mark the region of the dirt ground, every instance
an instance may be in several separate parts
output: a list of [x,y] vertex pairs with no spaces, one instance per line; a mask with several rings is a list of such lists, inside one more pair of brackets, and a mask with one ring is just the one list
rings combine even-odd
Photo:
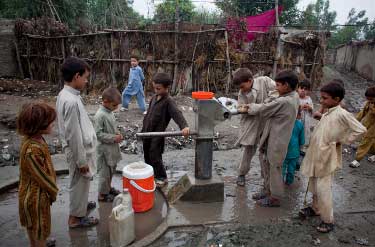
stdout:
[[[375,182],[375,164],[366,160],[362,160],[360,168],[351,168],[347,165],[353,159],[355,152],[355,145],[345,147],[344,153],[343,170],[336,173],[335,180],[335,185],[338,189],[335,201],[339,206],[335,209],[335,217],[337,225],[335,231],[326,235],[318,234],[314,227],[319,223],[318,219],[299,220],[295,217],[300,201],[294,210],[282,216],[269,217],[259,221],[206,224],[170,228],[167,232],[151,246],[287,246],[291,245],[300,246],[357,246],[362,245],[375,246],[375,196],[374,192]],[[10,82],[0,78],[0,171],[2,166],[17,165],[20,138],[15,132],[15,119],[20,106],[24,103],[36,100],[44,100],[54,106],[58,89],[48,87],[45,82],[29,81]],[[233,119],[219,124],[215,130],[216,135],[215,146],[217,151],[213,159],[219,159],[213,167],[223,178],[230,177],[230,181],[226,183],[226,200],[238,196],[233,191],[237,190],[234,185],[236,167],[239,160],[240,150],[233,146],[239,130],[239,117],[233,117]],[[135,133],[141,129],[143,116],[133,101],[129,111],[117,113],[120,129],[126,138],[121,145],[123,153],[142,158],[142,150],[141,143],[135,139]],[[358,111],[364,102],[364,91],[368,85],[375,85],[354,74],[332,68],[325,67],[325,81],[337,78],[344,81],[347,94],[345,103],[349,111],[354,112]],[[192,170],[193,166],[186,165],[186,155],[193,159],[193,140],[181,138],[168,138],[165,156],[174,156],[173,163],[167,165],[182,170]],[[194,126],[194,114],[192,110],[193,102],[189,96],[179,96],[175,99],[190,126]],[[100,103],[100,98],[94,94],[84,97],[90,116],[94,115]],[[61,152],[58,144],[56,126],[52,135],[46,138],[52,153]],[[180,157],[176,154],[180,149],[185,150],[187,154]],[[167,130],[177,130],[177,126],[172,122]],[[317,104],[318,93],[313,91],[313,98]]]

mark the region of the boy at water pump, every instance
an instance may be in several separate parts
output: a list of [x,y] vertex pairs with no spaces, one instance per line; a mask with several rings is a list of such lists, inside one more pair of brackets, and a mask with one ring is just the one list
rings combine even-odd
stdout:
[[313,201],[311,206],[301,209],[300,214],[301,217],[320,216],[321,222],[317,229],[320,232],[326,233],[332,231],[334,227],[332,192],[332,186],[334,171],[342,167],[342,143],[352,143],[366,133],[366,128],[350,113],[342,108],[340,104],[345,94],[344,88],[338,82],[331,82],[321,87],[320,92],[321,96],[320,103],[327,111],[323,113],[321,119],[315,127],[311,137],[310,145],[306,153],[301,170],[302,174],[309,178],[308,189],[313,195]]
[[[258,115],[241,114],[240,124],[241,128],[239,138],[235,145],[241,145],[243,148],[242,158],[238,170],[238,177],[236,182],[238,186],[245,186],[245,175],[249,172],[251,161],[256,152],[258,141],[259,143],[261,117]],[[275,90],[276,83],[271,78],[264,76],[258,77],[254,79],[251,71],[247,68],[240,68],[233,74],[233,83],[239,86],[240,90],[238,96],[238,102],[239,106],[254,103],[263,103],[268,96],[269,92]]]
[[97,150],[97,164],[99,177],[98,186],[98,201],[105,202],[113,202],[115,196],[119,194],[119,191],[111,187],[112,178],[116,168],[117,164],[121,159],[121,154],[119,144],[123,139],[123,136],[118,131],[115,117],[113,113],[118,108],[121,103],[121,94],[116,88],[111,87],[104,90],[102,94],[102,103],[95,116],[95,129],[98,141]]
[[264,182],[262,191],[253,195],[253,199],[257,200],[257,204],[264,207],[277,207],[281,205],[278,197],[283,196],[282,165],[286,155],[294,124],[297,114],[299,102],[296,90],[298,83],[298,78],[296,74],[289,70],[278,72],[275,79],[276,83],[276,89],[279,93],[279,97],[272,101],[267,103],[251,103],[247,105],[243,105],[238,112],[246,112],[250,115],[260,115],[263,128],[260,140],[260,161],[262,169],[262,175]]
[[[182,131],[184,136],[189,136],[189,130],[188,125],[183,115],[172,98],[169,94],[169,89],[172,81],[168,74],[164,73],[158,73],[154,75],[152,82],[155,94],[152,98],[149,105],[149,109],[143,120],[142,132],[161,132],[165,131],[171,119],[173,119]],[[145,162],[153,167],[156,184],[160,187],[168,183],[166,171],[162,159],[162,154],[164,150],[164,137],[153,137],[149,138],[143,139],[143,149]]]

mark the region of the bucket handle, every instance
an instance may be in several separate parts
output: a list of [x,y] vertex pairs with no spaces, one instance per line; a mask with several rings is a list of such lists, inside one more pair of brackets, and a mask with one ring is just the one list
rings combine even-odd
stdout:
[[154,188],[150,190],[145,189],[139,186],[134,180],[130,180],[130,184],[138,190],[145,193],[151,193],[155,191],[156,187],[155,181],[154,184]]

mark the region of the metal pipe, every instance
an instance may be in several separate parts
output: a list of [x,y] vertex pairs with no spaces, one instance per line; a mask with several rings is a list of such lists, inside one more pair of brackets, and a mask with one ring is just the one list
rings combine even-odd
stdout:
[[[182,131],[167,131],[165,132],[152,132],[136,133],[136,136],[139,138],[144,138],[161,137],[168,137],[179,136],[183,136]],[[191,130],[188,136],[197,135],[197,132],[193,130]]]

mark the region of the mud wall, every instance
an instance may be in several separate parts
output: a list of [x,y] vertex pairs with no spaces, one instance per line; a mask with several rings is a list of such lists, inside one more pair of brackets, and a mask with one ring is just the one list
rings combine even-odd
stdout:
[[352,43],[345,45],[343,45],[337,48],[335,63],[337,65],[343,67],[348,70],[354,71],[356,72],[365,78],[371,80],[375,80],[375,41],[365,41],[363,42]]

